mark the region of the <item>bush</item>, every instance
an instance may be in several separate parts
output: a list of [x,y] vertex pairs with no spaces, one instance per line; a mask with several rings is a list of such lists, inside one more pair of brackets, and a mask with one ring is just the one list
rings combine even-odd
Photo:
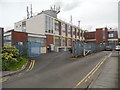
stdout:
[[6,46],[8,47],[3,47],[1,51],[2,53],[1,52],[2,60],[2,70],[10,70],[8,68],[9,66],[18,62],[19,62],[20,59],[16,59],[19,57],[19,53],[18,49],[15,48],[17,47],[11,46]]

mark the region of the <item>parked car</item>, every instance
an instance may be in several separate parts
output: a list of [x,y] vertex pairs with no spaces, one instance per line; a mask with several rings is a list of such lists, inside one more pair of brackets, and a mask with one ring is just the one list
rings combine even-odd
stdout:
[[117,45],[115,48],[116,51],[120,51],[120,45]]
[[112,51],[112,49],[113,51],[112,46],[106,46],[105,49],[107,51]]

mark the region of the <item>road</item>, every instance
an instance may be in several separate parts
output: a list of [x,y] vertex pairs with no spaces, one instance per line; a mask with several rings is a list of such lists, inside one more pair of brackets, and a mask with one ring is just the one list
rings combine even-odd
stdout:
[[31,71],[25,72],[24,71],[23,75],[17,76],[5,82],[3,82],[3,88],[73,88],[77,86],[75,85],[78,85],[77,87],[80,87],[78,84],[90,71],[101,61],[105,58],[105,56],[111,55],[109,54],[112,52],[106,51],[108,52],[105,51],[101,52],[100,52],[93,55],[88,56],[83,58],[73,59],[71,58],[71,54],[68,52],[51,53],[43,55],[42,55],[36,59],[35,65],[33,69]]

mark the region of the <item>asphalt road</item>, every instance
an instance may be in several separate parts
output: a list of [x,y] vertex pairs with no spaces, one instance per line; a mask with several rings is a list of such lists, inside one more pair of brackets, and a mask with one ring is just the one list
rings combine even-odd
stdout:
[[69,52],[50,53],[48,54],[42,55],[36,59],[36,62],[34,67],[31,71],[27,72],[22,75],[15,77],[5,82],[3,82],[3,88],[72,88],[88,74],[106,55],[110,54],[109,50],[108,52],[104,51],[105,52],[100,52],[90,56],[82,58],[76,59],[78,60],[71,59],[71,54],[69,54]]

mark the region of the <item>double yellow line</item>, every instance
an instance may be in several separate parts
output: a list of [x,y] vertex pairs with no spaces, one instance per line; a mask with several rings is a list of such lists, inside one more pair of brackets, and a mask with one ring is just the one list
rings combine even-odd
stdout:
[[[30,63],[30,64],[27,70],[25,71],[30,71],[34,68],[35,62],[35,60],[32,60]],[[8,77],[4,77],[0,78],[0,82],[4,82],[8,80],[9,78],[10,80],[10,76],[6,76]],[[19,76],[23,74],[24,73],[20,73],[18,74]]]
[[35,62],[35,60],[32,60],[30,63],[30,64],[27,70],[25,71],[30,71],[34,68]]
[[107,56],[101,61],[88,73],[81,81],[77,83],[77,86],[76,84],[74,88],[76,88],[84,81],[85,82],[89,81],[87,80],[90,79],[100,67],[105,61],[106,59],[112,55],[112,53],[111,53]]
[[4,82],[8,80],[10,78],[8,77],[2,77],[4,78],[0,78],[0,82]]

